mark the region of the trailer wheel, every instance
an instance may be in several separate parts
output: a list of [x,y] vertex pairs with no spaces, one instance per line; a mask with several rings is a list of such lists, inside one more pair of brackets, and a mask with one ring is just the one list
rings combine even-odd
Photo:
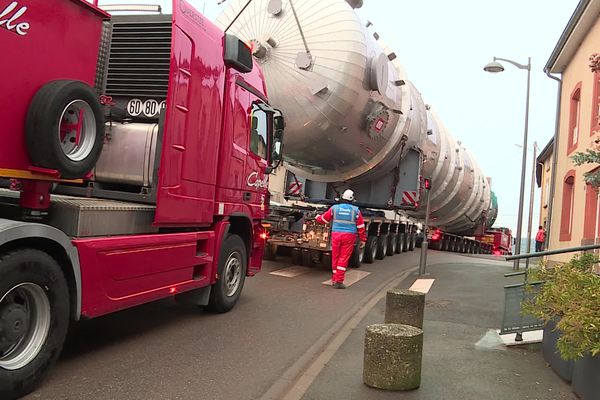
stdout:
[[380,260],[382,260],[386,257],[387,253],[388,235],[382,235],[378,237],[377,246],[376,258]]
[[331,271],[332,269],[332,253],[330,252],[324,252],[323,254],[322,252],[321,262],[321,266],[325,269]]
[[58,357],[62,348],[69,324],[69,292],[62,270],[54,259],[42,251],[31,249],[22,249],[8,253],[0,258],[0,399],[14,399],[25,395],[34,389]]
[[410,234],[405,232],[404,235],[404,247],[403,251],[406,252],[408,252],[410,249]]
[[408,244],[408,249],[409,251],[413,251],[415,250],[416,242],[416,234],[412,233],[409,235]]
[[104,139],[104,119],[99,101],[92,88],[83,82],[67,80],[57,80],[44,85],[34,96],[28,110],[26,122],[26,142],[30,160],[34,166],[58,170],[63,178],[81,178],[93,169],[100,155]]
[[264,249],[264,253],[263,257],[265,260],[276,261],[277,257],[278,245],[271,243],[267,243]]
[[212,286],[208,306],[208,310],[218,313],[223,313],[232,309],[235,305],[241,294],[245,280],[247,264],[246,247],[242,239],[237,235],[231,234],[223,241],[219,257],[218,272],[217,281]]
[[397,242],[396,253],[399,254],[405,251],[405,240],[404,233],[399,233],[398,235]]
[[375,261],[376,256],[377,252],[377,248],[378,238],[375,236],[369,236],[366,243],[364,250],[364,260],[363,258],[364,263],[371,264]]
[[361,241],[357,240],[352,254],[349,261],[349,266],[352,268],[360,268],[361,265],[364,259],[365,250],[366,246],[365,247],[361,249],[360,246],[360,242]]
[[302,252],[300,248],[292,248],[291,253],[292,263],[299,266],[302,265]]
[[392,234],[388,236],[387,251],[387,256],[392,256],[396,254],[397,240],[397,236],[396,234]]

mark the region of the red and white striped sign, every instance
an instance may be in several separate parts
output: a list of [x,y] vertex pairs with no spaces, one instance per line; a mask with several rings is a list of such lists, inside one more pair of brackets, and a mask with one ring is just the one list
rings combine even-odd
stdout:
[[402,201],[402,205],[417,206],[418,199],[416,191],[405,191],[403,192]]
[[302,187],[302,183],[298,181],[294,181],[296,182],[291,183],[288,188],[288,195],[293,196],[299,196],[301,195]]

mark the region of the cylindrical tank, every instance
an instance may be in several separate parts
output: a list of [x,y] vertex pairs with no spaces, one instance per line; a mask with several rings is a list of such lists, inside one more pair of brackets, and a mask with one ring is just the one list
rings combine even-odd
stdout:
[[[432,180],[432,188],[429,194],[431,198],[431,223],[449,232],[468,235],[472,233],[474,228],[485,228],[489,226],[491,199],[490,185],[470,152],[452,137],[434,111],[428,107],[427,113],[428,123],[428,128],[426,136],[421,145],[424,160],[422,174]],[[424,217],[425,210],[422,206],[415,214],[420,217]]]
[[[474,159],[460,143],[455,141],[433,112],[424,103],[420,94],[407,78],[397,56],[368,25],[361,22],[353,9],[362,6],[362,1],[336,0],[253,0],[245,9],[248,0],[235,0],[217,20],[218,25],[252,44],[255,58],[264,72],[270,101],[283,111],[286,121],[285,145],[286,167],[294,173],[313,181],[328,183],[332,185],[365,188],[372,193],[376,185],[365,186],[365,182],[378,182],[378,190],[398,168],[400,160],[412,149],[423,153],[422,176],[429,176],[433,179],[432,201],[432,223],[450,232],[468,234],[477,226],[485,225],[490,204],[490,187]],[[413,215],[424,216],[424,201]]]
[[[391,51],[385,52],[372,35],[368,33],[350,4],[342,0],[304,0],[300,1],[278,0],[253,0],[228,31],[253,44],[255,56],[265,75],[270,101],[283,110],[286,120],[285,154],[289,169],[312,180],[324,182],[339,182],[386,172],[377,167],[383,164],[396,164],[403,147],[405,153],[410,146],[417,146],[425,129],[421,97],[408,82],[398,64],[389,62],[396,57]],[[225,29],[248,1],[238,0],[216,20]]]

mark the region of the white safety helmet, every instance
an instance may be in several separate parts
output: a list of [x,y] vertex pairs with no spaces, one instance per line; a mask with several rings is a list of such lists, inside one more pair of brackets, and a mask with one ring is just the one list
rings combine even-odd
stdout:
[[353,201],[354,199],[354,193],[352,190],[348,189],[347,190],[346,189],[342,195],[342,199],[348,201]]

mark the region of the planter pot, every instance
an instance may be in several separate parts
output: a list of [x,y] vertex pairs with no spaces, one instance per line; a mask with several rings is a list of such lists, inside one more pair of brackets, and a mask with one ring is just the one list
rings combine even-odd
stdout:
[[589,355],[575,361],[573,372],[572,389],[582,400],[597,400],[600,396],[600,356],[591,357],[593,356]]
[[574,361],[564,361],[561,357],[556,346],[556,343],[560,336],[560,331],[556,330],[556,321],[549,321],[545,326],[543,332],[542,351],[544,359],[561,378],[570,382],[572,379],[574,365]]

